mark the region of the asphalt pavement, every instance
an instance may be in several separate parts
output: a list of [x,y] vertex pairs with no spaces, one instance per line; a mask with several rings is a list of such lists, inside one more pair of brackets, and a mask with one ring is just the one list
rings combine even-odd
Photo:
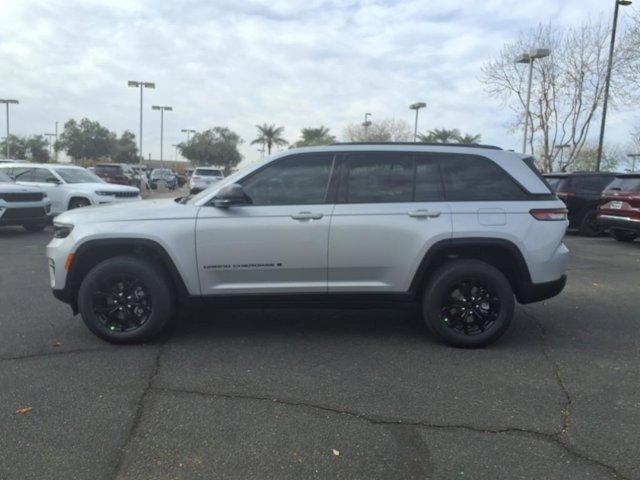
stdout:
[[148,345],[116,347],[100,341],[50,293],[44,248],[51,235],[50,229],[35,235],[18,228],[1,228],[0,235],[0,479],[326,479],[583,479],[640,478],[640,241],[625,245],[606,237],[588,239],[570,235],[565,240],[572,252],[568,286],[562,295],[546,302],[517,308],[515,322],[500,342],[483,350],[459,350],[442,345],[431,336],[412,311],[374,310],[227,310],[203,312],[182,318],[159,340]]

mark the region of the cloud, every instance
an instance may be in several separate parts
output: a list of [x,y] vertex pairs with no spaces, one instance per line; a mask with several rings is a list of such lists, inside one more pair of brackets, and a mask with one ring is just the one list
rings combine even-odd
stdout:
[[[159,156],[159,117],[149,108],[153,104],[173,105],[175,111],[165,114],[165,152],[172,152],[170,145],[185,139],[182,128],[204,129],[216,125],[228,125],[244,138],[243,152],[248,162],[259,157],[255,147],[249,144],[255,135],[255,124],[267,122],[285,126],[287,139],[295,142],[302,127],[324,124],[339,136],[346,124],[360,121],[366,110],[376,118],[392,117],[413,121],[407,105],[420,99],[429,105],[421,114],[421,129],[447,127],[482,134],[484,141],[516,149],[520,136],[507,131],[511,117],[497,100],[487,98],[478,80],[481,64],[521,30],[552,18],[559,23],[574,23],[609,12],[598,0],[533,0],[515,3],[504,0],[453,2],[417,1],[272,1],[206,1],[160,2],[149,0],[5,0],[0,11],[0,79],[0,96],[20,98],[21,104],[12,110],[12,131],[21,134],[36,134],[52,130],[54,122],[87,116],[118,132],[138,129],[138,92],[126,86],[129,79],[155,81],[157,89],[145,91],[145,155]],[[627,141],[627,133],[623,127],[610,133],[612,140]],[[612,113],[612,125],[621,125],[615,118],[628,118],[628,113]]]

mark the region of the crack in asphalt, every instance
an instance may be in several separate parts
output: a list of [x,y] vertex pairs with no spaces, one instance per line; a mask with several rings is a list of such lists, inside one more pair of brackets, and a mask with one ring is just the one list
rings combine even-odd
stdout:
[[53,350],[44,352],[40,352],[11,356],[0,356],[0,361],[5,361],[26,360],[36,358],[61,355],[81,353],[108,352],[117,350],[113,348],[103,347],[89,347],[85,348],[81,348],[69,350]]
[[135,405],[135,410],[132,422],[127,432],[126,437],[119,451],[119,457],[115,463],[113,479],[119,478],[127,456],[127,448],[131,442],[141,422],[146,398],[153,387],[153,382],[159,373],[160,367],[160,361],[166,344],[166,340],[162,343],[158,347],[153,367],[147,379],[147,383],[142,392]]
[[155,387],[151,386],[149,390],[160,393],[196,395],[212,398],[221,398],[233,400],[264,401],[286,406],[307,408],[335,414],[349,416],[375,425],[390,426],[403,426],[415,428],[446,430],[460,430],[491,434],[509,434],[524,435],[555,444],[574,457],[592,464],[606,470],[615,478],[626,480],[631,480],[619,472],[616,468],[597,459],[589,456],[575,449],[560,438],[558,432],[551,433],[515,427],[494,429],[479,427],[467,424],[441,424],[409,419],[383,417],[366,414],[361,412],[302,401],[277,398],[268,396],[231,392],[215,392],[167,387]]

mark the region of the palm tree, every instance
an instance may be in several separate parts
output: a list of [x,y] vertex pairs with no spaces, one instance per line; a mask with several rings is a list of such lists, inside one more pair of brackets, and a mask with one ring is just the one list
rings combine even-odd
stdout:
[[274,124],[268,125],[266,123],[261,126],[256,124],[259,133],[258,137],[251,142],[253,144],[259,144],[266,146],[269,156],[271,153],[272,147],[286,145],[288,142],[281,136],[284,131],[284,126],[276,127]]
[[473,134],[466,133],[466,134],[458,138],[458,142],[464,144],[475,144],[480,142],[481,140],[481,134],[477,134],[473,135]]
[[421,142],[428,143],[453,143],[457,142],[460,137],[460,131],[457,129],[452,129],[450,130],[445,128],[441,129],[437,129],[429,130],[426,135],[424,134],[419,134],[417,139]]
[[296,147],[328,145],[335,142],[335,137],[329,134],[330,129],[323,126],[318,127],[320,128],[304,128],[301,130],[302,138],[293,145]]

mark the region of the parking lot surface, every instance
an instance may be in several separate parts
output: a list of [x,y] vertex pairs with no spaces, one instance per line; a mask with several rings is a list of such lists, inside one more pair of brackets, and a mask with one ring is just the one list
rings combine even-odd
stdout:
[[640,335],[640,241],[624,245],[611,239],[570,237],[565,240],[572,252],[568,286],[561,296],[543,303],[518,307],[513,325],[499,343],[482,350],[458,350],[437,343],[412,311],[374,310],[261,310],[200,312],[180,319],[161,340],[147,345],[118,347],[100,341],[50,293],[44,248],[52,233],[30,234],[19,228],[2,228],[0,238],[0,479],[229,479],[266,478],[577,479],[640,478]]

